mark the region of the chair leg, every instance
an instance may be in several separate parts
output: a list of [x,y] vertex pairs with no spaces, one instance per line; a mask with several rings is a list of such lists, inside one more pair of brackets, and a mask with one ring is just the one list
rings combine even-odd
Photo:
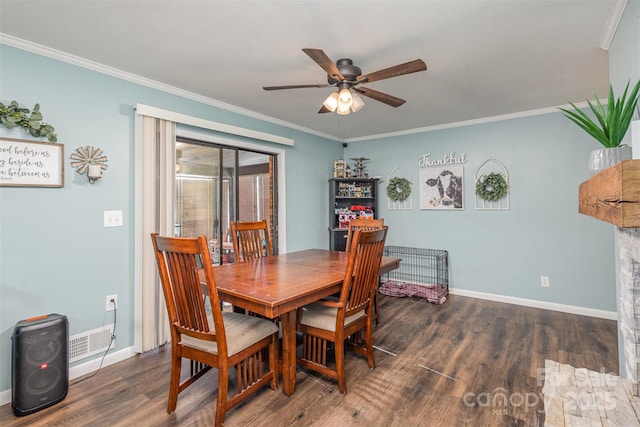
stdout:
[[217,399],[215,419],[215,427],[223,426],[225,414],[227,409],[228,383],[228,369],[218,369],[218,384]]
[[365,330],[365,343],[366,349],[365,347],[367,358],[368,364],[371,369],[375,369],[375,364],[373,348],[372,327],[372,323],[370,319]]
[[345,354],[344,339],[338,339],[334,344],[335,358],[336,369],[339,392],[345,395],[347,391],[346,386],[345,361]]
[[378,283],[376,283],[374,297],[374,304],[375,318],[376,326],[380,326],[380,315],[379,300],[379,296]]
[[168,398],[167,413],[171,414],[175,411],[177,404],[177,400],[179,392],[180,382],[181,368],[182,358],[172,353],[171,360],[172,358],[171,366],[170,383],[169,396]]

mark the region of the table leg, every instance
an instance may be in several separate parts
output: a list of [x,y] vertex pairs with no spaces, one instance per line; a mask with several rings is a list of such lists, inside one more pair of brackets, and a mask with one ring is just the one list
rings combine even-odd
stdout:
[[292,395],[295,391],[296,383],[296,310],[282,314],[280,317],[282,332],[283,347],[282,348],[282,380],[284,393],[288,396]]

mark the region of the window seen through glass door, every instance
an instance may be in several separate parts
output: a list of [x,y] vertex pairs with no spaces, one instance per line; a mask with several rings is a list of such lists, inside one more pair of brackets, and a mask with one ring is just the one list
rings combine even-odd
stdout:
[[174,210],[175,226],[175,235],[183,237],[208,236],[213,264],[227,263],[235,260],[230,232],[230,221],[252,221],[266,219],[269,225],[272,238],[277,254],[277,236],[274,226],[277,222],[275,217],[276,207],[276,157],[272,155],[188,140],[178,139],[176,146],[176,185]]

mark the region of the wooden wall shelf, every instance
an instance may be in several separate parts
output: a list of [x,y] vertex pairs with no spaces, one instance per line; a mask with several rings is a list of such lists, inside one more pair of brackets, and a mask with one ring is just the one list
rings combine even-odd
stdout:
[[635,228],[640,227],[640,159],[623,161],[598,173],[588,180],[579,185],[579,212],[610,223],[623,228]]

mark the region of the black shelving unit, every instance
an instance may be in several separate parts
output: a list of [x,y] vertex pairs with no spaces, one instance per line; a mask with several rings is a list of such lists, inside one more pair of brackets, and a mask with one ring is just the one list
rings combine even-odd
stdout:
[[329,202],[330,210],[329,216],[330,220],[329,228],[330,238],[330,249],[344,251],[346,247],[346,241],[349,219],[360,217],[368,217],[377,218],[377,179],[359,178],[333,178],[329,180],[330,186],[330,198]]

